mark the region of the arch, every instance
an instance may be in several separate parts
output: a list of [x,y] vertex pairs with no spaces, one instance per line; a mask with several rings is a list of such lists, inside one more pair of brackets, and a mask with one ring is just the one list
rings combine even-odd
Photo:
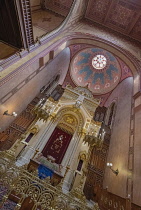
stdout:
[[139,62],[136,57],[129,52],[125,50],[119,46],[115,45],[114,44],[102,39],[97,37],[95,38],[91,36],[86,36],[86,34],[76,35],[74,38],[72,33],[72,38],[66,41],[66,46],[68,47],[73,44],[87,44],[95,46],[106,50],[112,53],[118,57],[126,63],[131,69],[134,76],[139,73],[139,70],[140,66]]
[[64,114],[61,118],[61,119],[57,125],[57,127],[59,127],[64,130],[65,130],[73,134],[74,132],[75,134],[75,130],[78,125],[79,122],[78,121],[74,115],[69,113],[69,114],[68,113]]
[[63,37],[61,42],[59,43],[57,43],[59,49],[61,46],[61,50],[62,50],[71,45],[76,44],[87,44],[91,46],[99,47],[103,49],[105,49],[121,59],[127,66],[129,66],[133,74],[134,80],[134,94],[141,90],[140,89],[141,84],[140,81],[140,71],[141,65],[139,59],[132,54],[132,53],[121,47],[106,40],[96,37],[82,33],[74,33],[70,35]]
[[[81,136],[80,133],[81,132],[84,125],[84,117],[83,117],[81,112],[77,109],[69,106],[65,106],[59,111],[54,119],[54,123],[52,125],[53,129],[51,135],[47,136],[49,137],[47,142],[42,151],[44,157],[45,156],[50,155],[57,160],[54,161],[59,164],[68,159],[68,153],[70,150],[71,149],[72,151],[72,145],[76,146],[75,145],[75,141],[79,141]],[[58,148],[56,148],[55,144],[58,144]]]
[[117,98],[115,98],[108,107],[105,120],[105,124],[109,126],[111,129],[113,126],[114,120],[116,112],[117,102]]
[[58,121],[62,121],[60,120],[64,118],[62,117],[66,115],[70,115],[74,116],[77,122],[77,125],[75,126],[75,130],[79,130],[79,131],[83,128],[85,121],[84,114],[79,110],[81,109],[77,109],[70,106],[64,106],[57,114],[56,119],[57,117]]

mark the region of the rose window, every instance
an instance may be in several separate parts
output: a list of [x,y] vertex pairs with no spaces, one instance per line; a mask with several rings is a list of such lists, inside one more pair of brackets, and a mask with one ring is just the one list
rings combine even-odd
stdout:
[[107,60],[105,56],[101,55],[96,55],[92,60],[92,65],[95,69],[99,69],[99,70],[104,68],[106,66],[107,62]]

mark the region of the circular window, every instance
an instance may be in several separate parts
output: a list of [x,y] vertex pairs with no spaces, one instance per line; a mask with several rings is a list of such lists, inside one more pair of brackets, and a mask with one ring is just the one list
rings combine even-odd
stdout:
[[107,62],[107,60],[105,56],[101,55],[96,55],[92,60],[92,66],[96,69],[102,69],[106,66]]

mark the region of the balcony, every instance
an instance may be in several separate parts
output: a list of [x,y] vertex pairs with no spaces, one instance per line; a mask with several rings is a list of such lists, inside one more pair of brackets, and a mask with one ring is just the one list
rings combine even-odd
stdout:
[[41,37],[43,35],[52,31],[58,27],[59,27],[61,23],[62,23],[65,18],[60,15],[57,14],[53,12],[48,10],[44,10],[40,9],[41,10],[33,11],[32,14],[33,32],[34,38],[35,41],[37,37]]

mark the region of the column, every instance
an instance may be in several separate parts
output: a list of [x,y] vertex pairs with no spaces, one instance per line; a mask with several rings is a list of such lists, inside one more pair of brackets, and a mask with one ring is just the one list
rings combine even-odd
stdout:
[[81,145],[85,135],[83,134],[85,133],[80,133],[77,137],[75,142],[74,143],[74,144],[70,150],[70,152],[68,158],[67,157],[68,162],[67,162],[69,166],[70,164],[70,169],[68,171],[64,180],[63,186],[63,190],[64,192],[67,191],[65,192],[69,191],[71,184],[74,174],[74,173],[76,169],[76,165],[78,158],[78,156],[80,152]]
[[138,92],[134,97],[134,105],[132,108],[132,125],[130,145],[129,156],[129,168],[131,173],[128,175],[130,175],[131,185],[129,182],[128,187],[128,192],[127,192],[131,197],[131,202],[139,206],[141,206],[141,183],[141,162],[140,164],[141,156],[141,92]]

